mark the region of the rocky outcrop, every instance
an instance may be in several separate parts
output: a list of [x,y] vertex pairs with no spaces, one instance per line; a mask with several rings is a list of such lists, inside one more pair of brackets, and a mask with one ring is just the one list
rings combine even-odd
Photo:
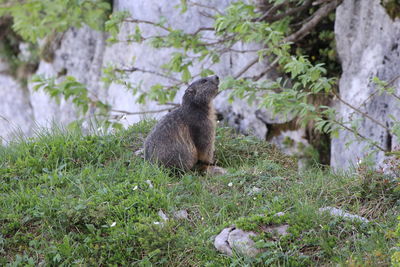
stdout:
[[[375,85],[371,79],[376,76],[383,81],[392,81],[392,87],[396,88],[396,94],[400,95],[400,36],[400,20],[393,21],[381,5],[379,0],[344,0],[336,12],[335,31],[338,51],[342,66],[343,72],[339,82],[340,97],[346,102],[366,113],[373,118],[389,128],[394,124],[391,117],[400,119],[400,101],[387,94],[377,94]],[[331,149],[331,165],[336,168],[344,168],[354,165],[371,151],[364,148],[368,144],[364,141],[349,143],[355,139],[353,134],[344,130],[339,133],[339,138],[333,139]],[[338,102],[337,107],[339,113],[346,121],[357,122],[360,126],[360,134],[376,142],[380,146],[390,152],[399,146],[399,141],[384,128],[369,119],[363,117],[345,104]],[[378,152],[374,157],[374,161],[380,164],[385,160],[384,152]]]
[[[46,77],[56,77],[73,76],[80,82],[85,84],[92,95],[100,97],[105,93],[100,90],[101,87],[100,78],[105,47],[105,33],[97,32],[85,26],[79,29],[72,28],[60,37],[59,47],[55,48],[53,60],[49,62],[42,60],[40,63],[36,74],[42,75]],[[32,89],[32,84],[29,84],[30,92],[30,99],[33,111],[33,117],[36,123],[41,126],[48,126],[54,121],[60,124],[65,125],[77,119],[79,115],[71,102],[61,101],[59,105],[47,94],[42,91],[34,92]]]
[[20,85],[8,72],[9,67],[7,63],[0,58],[0,131],[0,145],[5,140],[14,139],[18,135],[28,135],[31,133],[31,129],[33,125],[33,110],[29,98],[29,92]]
[[[32,134],[37,127],[49,127],[54,123],[58,125],[66,125],[79,117],[75,108],[71,102],[61,100],[59,105],[49,95],[42,91],[32,91],[33,84],[28,84],[27,88],[9,74],[9,67],[4,60],[0,60],[0,138],[4,142],[10,140],[15,132],[28,136]],[[36,74],[42,75],[46,77],[63,77],[67,75],[73,76],[80,82],[86,84],[91,94],[100,97],[104,94],[101,90],[100,76],[103,62],[103,58],[105,46],[105,34],[94,31],[87,27],[77,29],[72,28],[65,33],[59,36],[59,40],[53,45],[54,51],[52,52],[51,61],[45,60],[40,61]],[[25,45],[22,42],[21,48]]]

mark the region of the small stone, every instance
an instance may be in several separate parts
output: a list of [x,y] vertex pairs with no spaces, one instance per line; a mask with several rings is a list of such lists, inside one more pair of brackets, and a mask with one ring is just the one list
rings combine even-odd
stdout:
[[216,249],[220,252],[228,255],[231,256],[233,255],[232,250],[228,242],[228,237],[230,232],[234,229],[236,229],[234,227],[230,227],[222,230],[221,233],[216,236],[214,240],[214,245]]
[[276,234],[280,236],[284,236],[290,234],[287,231],[289,227],[289,225],[287,224],[282,224],[284,225],[267,226],[264,228],[263,229],[264,232],[267,232],[272,234]]
[[152,180],[148,180],[144,181],[150,186],[148,187],[152,189],[154,187],[151,181]]
[[142,148],[134,152],[135,155],[139,157],[144,158],[144,149]]
[[249,196],[260,193],[262,190],[262,189],[255,186],[250,190],[250,192],[248,194]]
[[255,247],[255,242],[250,238],[257,236],[257,234],[253,232],[246,232],[240,229],[234,229],[234,230],[230,232],[228,238],[228,242],[231,248],[237,252],[239,254],[249,257],[254,257],[261,252],[262,252],[262,250]]
[[227,174],[227,170],[224,169],[224,168],[216,166],[209,166],[207,169],[207,174],[212,176],[216,176],[223,175]]
[[325,212],[327,211],[331,216],[342,217],[346,219],[354,220],[355,219],[364,222],[368,223],[369,221],[369,220],[361,216],[352,214],[346,212],[341,209],[336,208],[332,207],[325,207],[319,209],[319,212]]
[[164,222],[168,221],[169,218],[168,217],[164,212],[160,209],[158,213],[158,214]]
[[188,212],[185,210],[178,210],[180,211],[176,211],[173,213],[173,217],[177,219],[188,219]]
[[220,234],[217,235],[214,240],[214,245],[218,251],[227,255],[232,256],[234,251],[239,254],[248,257],[253,257],[263,251],[260,249],[256,248],[255,243],[251,238],[252,237],[257,236],[257,234],[253,232],[247,232],[236,228],[234,226],[223,229]]
[[285,213],[283,212],[279,212],[274,215],[275,216],[280,217],[285,215]]

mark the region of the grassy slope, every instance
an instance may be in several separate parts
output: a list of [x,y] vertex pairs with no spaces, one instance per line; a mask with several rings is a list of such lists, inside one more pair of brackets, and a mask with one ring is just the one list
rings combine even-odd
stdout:
[[[93,135],[84,137],[78,132],[64,132],[56,131],[50,134],[42,134],[33,140],[23,141],[0,149],[0,265],[10,264],[14,266],[43,264],[50,265],[97,265],[234,266],[273,264],[283,266],[358,264],[374,266],[389,264],[391,251],[397,242],[392,231],[395,227],[400,194],[394,190],[394,184],[382,176],[363,170],[357,175],[336,175],[317,169],[299,174],[294,161],[267,144],[248,137],[234,136],[228,129],[219,128],[216,148],[219,164],[229,169],[229,174],[221,177],[207,177],[192,173],[177,177],[160,168],[151,166],[132,153],[141,147],[144,137],[151,127],[151,123],[144,122],[112,135],[101,136]],[[256,259],[248,259],[237,256],[231,258],[220,254],[213,247],[213,238],[219,231],[233,223],[242,228],[261,232],[262,225],[282,223],[290,223],[290,235],[276,240],[262,232],[257,244],[269,249]],[[317,212],[318,208],[329,205],[339,207],[374,220],[371,224],[348,222]],[[189,214],[189,220],[173,219],[172,212],[185,208]],[[171,218],[164,226],[153,223],[161,220],[157,214],[160,209]],[[276,218],[271,215],[284,211],[286,216]],[[251,194],[253,187],[262,188],[261,192]],[[150,187],[146,180],[151,181],[154,187]]]

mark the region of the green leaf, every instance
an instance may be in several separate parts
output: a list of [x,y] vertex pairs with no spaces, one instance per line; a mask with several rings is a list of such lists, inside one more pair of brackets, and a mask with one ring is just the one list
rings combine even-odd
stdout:
[[182,81],[185,82],[189,82],[191,79],[191,74],[189,70],[188,71],[188,67],[184,67],[182,73]]

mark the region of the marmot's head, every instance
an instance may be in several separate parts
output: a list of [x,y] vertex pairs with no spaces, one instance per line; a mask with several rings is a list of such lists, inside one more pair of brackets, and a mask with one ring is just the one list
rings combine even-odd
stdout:
[[187,88],[183,97],[183,105],[189,104],[193,103],[199,105],[208,105],[217,94],[218,91],[219,77],[215,75],[210,77],[204,78],[199,79],[194,82]]

